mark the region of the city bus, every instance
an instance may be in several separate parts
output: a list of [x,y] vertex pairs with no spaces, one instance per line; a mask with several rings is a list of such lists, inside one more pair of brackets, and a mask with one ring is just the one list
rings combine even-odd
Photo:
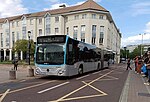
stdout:
[[37,37],[36,47],[35,54],[35,58],[36,74],[41,75],[46,75],[63,76],[67,76],[80,75],[86,72],[92,71],[95,70],[99,70],[102,68],[101,65],[101,49],[96,47],[95,45],[91,45],[74,39],[66,35],[49,35],[45,36],[41,36]]

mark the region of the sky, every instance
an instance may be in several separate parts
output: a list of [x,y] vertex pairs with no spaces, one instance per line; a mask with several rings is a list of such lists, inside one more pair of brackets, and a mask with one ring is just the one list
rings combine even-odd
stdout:
[[[110,12],[115,23],[117,27],[120,31],[122,35],[121,44],[122,47],[124,47],[128,45],[142,44],[146,43],[150,43],[150,0],[93,0],[97,3],[103,7]],[[59,5],[64,4],[68,7],[80,4],[88,0],[0,0],[0,18],[18,15],[21,14],[32,13],[46,10],[55,9],[59,7]]]

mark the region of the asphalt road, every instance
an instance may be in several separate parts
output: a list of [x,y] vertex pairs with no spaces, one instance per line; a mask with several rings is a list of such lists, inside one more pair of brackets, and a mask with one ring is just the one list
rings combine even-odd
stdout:
[[120,97],[129,71],[125,71],[125,65],[114,65],[114,66],[108,69],[106,69],[89,73],[86,74],[81,76],[77,76],[70,78],[52,77],[52,76],[27,80],[22,80],[17,82],[6,83],[0,84],[0,96],[2,100],[2,102],[65,102],[115,102],[119,102]]

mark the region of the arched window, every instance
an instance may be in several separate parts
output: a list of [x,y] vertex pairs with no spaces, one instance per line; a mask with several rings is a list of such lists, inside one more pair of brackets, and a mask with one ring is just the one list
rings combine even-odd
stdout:
[[23,17],[22,20],[22,39],[26,39],[26,17]]
[[45,29],[46,35],[49,35],[51,33],[50,30],[50,15],[48,13],[45,17]]

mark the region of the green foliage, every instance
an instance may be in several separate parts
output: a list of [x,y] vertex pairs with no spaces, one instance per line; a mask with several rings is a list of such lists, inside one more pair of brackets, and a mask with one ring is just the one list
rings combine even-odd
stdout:
[[[16,52],[24,51],[22,52],[24,53],[28,51],[28,42],[30,41],[23,39],[21,40],[17,40],[14,45],[12,49],[13,49],[13,53]],[[33,40],[30,40],[31,48],[30,50],[31,54],[32,55],[33,55],[35,50],[35,46]]]
[[[126,56],[127,54],[127,58],[131,58],[132,59],[136,57],[136,56],[140,56],[141,54],[141,46],[140,45],[134,49],[133,52],[129,52],[129,50],[126,50],[126,51],[123,49],[120,50],[120,58],[126,58]],[[144,52],[144,51],[143,50],[143,52]]]

